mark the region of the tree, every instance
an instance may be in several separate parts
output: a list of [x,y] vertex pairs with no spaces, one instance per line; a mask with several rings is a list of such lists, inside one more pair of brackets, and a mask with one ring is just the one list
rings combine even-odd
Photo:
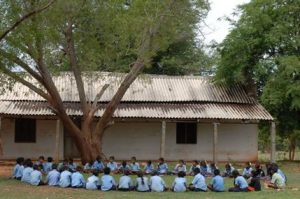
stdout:
[[[163,1],[155,0],[148,1],[138,0],[126,1],[122,0],[104,1],[93,1],[76,0],[72,1],[57,1],[47,10],[24,21],[12,32],[5,37],[0,44],[0,68],[2,72],[13,80],[23,84],[44,98],[49,104],[52,110],[59,118],[74,140],[83,161],[93,160],[98,155],[102,155],[102,142],[105,131],[111,125],[113,114],[128,88],[146,66],[150,65],[152,59],[159,51],[163,51],[184,34],[186,29],[190,29],[196,26],[192,21],[201,19],[208,9],[207,1],[201,0],[191,1],[187,0],[181,1],[167,0]],[[82,72],[94,70],[119,71],[128,71],[120,86],[108,104],[102,116],[97,122],[95,127],[91,126],[99,106],[98,102],[109,85],[104,85],[94,99],[87,99],[82,78]],[[62,70],[71,71],[74,75],[79,96],[81,110],[83,114],[81,121],[81,128],[77,127],[74,122],[67,114],[61,97],[53,81],[53,76]],[[0,33],[10,27],[12,21],[17,21],[22,13],[29,13],[49,2],[42,0],[32,0],[30,1],[0,1],[1,16]],[[33,78],[37,84],[30,82],[24,77],[23,72]]]
[[300,10],[300,2],[289,0],[252,0],[250,3],[240,6],[241,18],[237,21],[233,21],[233,29],[223,42],[219,47],[220,57],[216,78],[217,82],[224,82],[228,84],[241,83],[245,85],[250,95],[258,98],[278,121],[277,129],[280,135],[290,140],[290,158],[293,159],[292,151],[295,149],[295,140],[300,136],[296,136],[300,126],[300,86],[300,81],[299,77],[300,73],[300,20],[299,16]]

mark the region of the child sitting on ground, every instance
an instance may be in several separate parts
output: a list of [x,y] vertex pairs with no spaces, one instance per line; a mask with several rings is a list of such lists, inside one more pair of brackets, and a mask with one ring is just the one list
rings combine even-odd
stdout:
[[110,168],[112,173],[117,173],[118,171],[118,165],[115,161],[115,160],[114,156],[110,156],[109,158],[109,162],[107,163],[107,167]]
[[265,173],[264,170],[263,170],[261,165],[257,162],[255,165],[255,167],[256,177],[263,178],[265,177]]
[[232,192],[247,192],[248,190],[248,184],[246,180],[243,176],[241,176],[237,170],[234,170],[232,173],[234,180],[234,187],[228,189],[230,190],[227,191]]
[[87,162],[84,166],[84,170],[83,168],[84,173],[88,173],[92,171],[93,171],[93,161],[91,161]]
[[210,176],[210,172],[209,167],[206,161],[205,162],[204,160],[200,162],[200,172],[204,177],[209,176]]
[[195,175],[194,172],[195,168],[199,168],[200,170],[200,166],[198,161],[196,160],[195,159],[192,163],[192,167],[191,165],[189,172],[189,175],[194,176]]
[[70,171],[73,172],[75,172],[77,167],[77,165],[78,164],[74,163],[73,158],[69,158],[68,166]]
[[63,161],[64,162],[60,162],[58,165],[57,169],[60,173],[61,172],[64,170],[64,167],[69,167],[68,163],[69,165],[69,161],[66,157]]
[[121,191],[129,191],[133,190],[133,184],[131,178],[127,175],[129,175],[129,171],[127,170],[125,170],[123,176],[120,177],[118,186],[118,190]]
[[44,173],[46,173],[46,174],[50,172],[52,169],[53,162],[53,158],[52,157],[48,157],[47,160],[48,161],[44,163],[43,168]]
[[179,171],[178,173],[178,177],[176,177],[172,185],[172,191],[175,192],[185,192],[187,190],[187,186],[185,176],[185,172],[183,171]]
[[122,161],[122,163],[118,169],[118,173],[122,174],[126,171],[130,172],[130,167],[127,163],[126,161]]
[[276,167],[272,167],[272,170],[271,168],[270,172],[272,176],[272,178],[270,184],[269,182],[267,186],[271,188],[277,189],[281,189],[285,188],[285,184],[284,179],[278,172],[278,169]]
[[214,176],[214,170],[218,169],[217,165],[213,162],[209,164],[211,165],[208,166],[208,175],[210,176]]
[[24,169],[24,158],[22,157],[20,157],[16,159],[16,164],[13,170],[12,178],[14,179],[21,180],[23,171]]
[[178,164],[176,165],[172,173],[174,174],[178,174],[180,172],[184,172],[186,174],[187,169],[186,168],[185,162],[183,160],[179,160]]
[[235,169],[234,168],[231,164],[232,163],[227,163],[225,166],[225,170],[223,174],[223,177],[228,177],[232,178],[233,177],[232,173]]
[[160,177],[158,172],[156,171],[154,171],[153,175],[150,179],[149,183],[150,189],[153,192],[162,192],[167,190],[166,185],[163,179]]
[[37,165],[41,167],[42,168],[41,171],[44,172],[45,172],[44,169],[45,160],[44,156],[39,156],[38,161],[33,165]]
[[101,179],[101,190],[103,191],[107,191],[116,190],[116,184],[114,179],[110,174],[110,168],[107,167],[103,169],[104,173],[104,174]]
[[248,179],[249,183],[248,191],[261,191],[260,175],[260,171],[256,171],[252,170],[251,175],[252,176]]
[[136,180],[136,184],[135,185],[136,191],[141,192],[149,192],[150,190],[150,188],[148,182],[148,178],[143,176],[143,173],[140,171],[137,176],[138,176]]
[[130,168],[131,174],[137,174],[140,170],[140,166],[136,159],[136,157],[132,157],[131,160]]
[[52,169],[48,174],[46,178],[46,183],[50,186],[58,186],[59,184],[60,174],[61,173],[57,171],[57,166],[58,165],[54,164],[52,165]]
[[168,166],[166,162],[165,164],[164,158],[159,158],[158,168],[157,170],[159,175],[164,175],[168,174]]
[[220,171],[219,169],[215,169],[214,172],[214,177],[213,177],[210,185],[208,185],[208,187],[211,191],[218,192],[223,192],[225,191],[224,182],[223,176],[222,178],[220,175]]
[[103,170],[105,167],[105,166],[102,160],[101,156],[97,156],[96,159],[93,164],[92,169],[97,170],[100,172],[103,172]]
[[98,175],[99,174],[97,170],[93,170],[92,172],[92,176],[91,176],[87,179],[86,188],[86,189],[91,190],[95,190],[100,189],[100,185]]
[[243,171],[243,174],[242,174],[244,178],[249,179],[247,178],[251,177],[251,173],[253,169],[251,165],[251,162],[246,162],[246,166]]
[[72,188],[85,188],[85,179],[81,173],[83,169],[81,168],[83,167],[78,166],[77,165],[76,170],[73,174],[72,172],[71,180],[71,184]]
[[30,175],[30,184],[36,186],[44,185],[44,182],[42,180],[42,174],[40,170],[41,170],[42,166],[40,165],[34,165],[33,168],[33,170]]
[[28,159],[25,161],[24,168],[22,175],[21,181],[24,182],[30,183],[31,181],[31,173],[33,170],[33,164],[31,160],[29,159]]
[[154,167],[150,159],[149,162],[148,160],[144,168],[144,173],[147,174],[152,174],[154,171]]
[[200,169],[199,168],[195,168],[194,171],[195,176],[194,177],[192,182],[189,187],[190,192],[191,191],[200,192],[206,192],[207,190],[207,186],[205,181],[205,177],[200,173]]
[[64,166],[62,169],[62,171],[60,175],[59,186],[63,188],[66,188],[71,186],[71,179],[72,173],[69,171],[69,167],[68,166]]

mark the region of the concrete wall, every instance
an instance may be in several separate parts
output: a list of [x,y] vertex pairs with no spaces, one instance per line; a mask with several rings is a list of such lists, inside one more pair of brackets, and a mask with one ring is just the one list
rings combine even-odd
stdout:
[[[55,138],[56,124],[56,120],[36,120],[36,143],[15,143],[14,139],[15,133],[15,120],[6,118],[2,119],[2,123],[1,134],[3,145],[4,159],[13,159],[21,156],[27,158],[32,158],[37,159],[40,155],[44,155],[46,158],[49,156],[55,157]],[[63,157],[63,134],[61,130],[60,135],[61,140],[60,149],[60,157]]]
[[[104,152],[107,156],[113,155],[118,159],[128,159],[132,156],[136,156],[139,160],[158,159],[160,155],[161,122],[122,122],[116,124],[109,128],[104,137],[104,144],[103,148]],[[252,161],[257,159],[257,124],[219,124],[218,154],[218,159],[221,161],[235,160],[236,161]],[[37,136],[36,143],[14,143],[14,119],[2,119],[2,138],[4,145],[4,158],[8,159],[20,156],[36,158],[40,155],[49,156],[54,156],[55,142],[55,132],[56,120],[37,120]],[[200,159],[212,160],[213,136],[213,124],[203,123],[199,123],[197,127],[197,144],[176,144],[176,123],[167,123],[166,130],[166,159],[171,160],[185,159],[186,160]],[[63,133],[61,132],[60,156],[62,159],[64,154],[63,139]]]
[[[160,155],[161,122],[155,123],[118,123],[111,127],[104,137],[104,153],[107,155],[113,155],[118,159],[128,159],[132,156],[135,156],[139,159],[147,160],[148,159],[157,159]],[[257,160],[257,124],[219,124],[218,159],[222,161],[234,160],[239,161]],[[166,132],[166,159],[173,160],[183,159],[188,160],[200,159],[212,160],[213,138],[213,124],[198,124],[197,129],[197,144],[176,144],[176,123],[167,123]]]

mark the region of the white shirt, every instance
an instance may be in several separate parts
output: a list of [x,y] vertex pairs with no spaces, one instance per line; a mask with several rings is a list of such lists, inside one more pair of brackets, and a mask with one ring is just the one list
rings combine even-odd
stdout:
[[136,187],[137,191],[143,192],[148,191],[150,190],[148,179],[147,177],[143,177],[144,184],[143,182],[142,184],[142,178],[138,177],[136,180]]
[[163,179],[159,176],[152,176],[150,179],[149,186],[150,184],[151,191],[156,192],[163,192],[165,187],[165,183]]
[[31,172],[33,172],[33,168],[31,167],[27,167],[25,168],[24,168],[22,176],[21,181],[25,182],[30,183],[31,179]]
[[183,177],[176,177],[174,181],[172,186],[175,193],[176,192],[185,192],[186,190],[186,179]]
[[60,176],[59,186],[62,187],[69,187],[71,184],[71,177],[72,173],[66,170],[62,172]]
[[132,182],[130,177],[125,175],[123,176],[121,176],[119,180],[119,184],[118,188],[128,189],[132,186]]
[[50,171],[47,176],[47,182],[49,186],[57,186],[59,184],[60,174],[55,168],[54,170]]
[[40,183],[42,179],[42,173],[40,171],[36,170],[32,171],[30,175],[31,177],[30,184],[33,185],[38,186]]
[[97,176],[93,175],[91,176],[87,179],[86,188],[86,189],[91,190],[97,190],[99,185],[99,178]]

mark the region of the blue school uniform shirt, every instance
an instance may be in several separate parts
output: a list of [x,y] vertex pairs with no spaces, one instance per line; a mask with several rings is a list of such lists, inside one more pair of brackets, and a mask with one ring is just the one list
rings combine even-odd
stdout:
[[129,171],[130,170],[130,166],[128,165],[125,166],[125,167],[122,165],[120,165],[119,170],[123,172],[125,171]]
[[77,188],[81,187],[85,187],[85,180],[83,176],[80,172],[76,171],[78,172],[74,172],[71,177],[71,186],[74,187],[79,187]]
[[143,177],[143,181],[141,177],[138,177],[136,180],[136,190],[140,192],[145,192],[150,190],[149,183],[148,184],[148,179],[147,177]]
[[176,192],[185,192],[186,190],[186,179],[182,177],[176,177],[174,181],[172,186],[175,193]]
[[224,182],[223,176],[222,178],[220,175],[216,175],[218,176],[214,176],[212,179],[212,182],[211,183],[213,187],[213,190],[216,191],[222,192],[225,191]]
[[147,165],[149,164],[145,165],[144,170],[144,172],[148,174],[153,172],[154,171],[154,167],[153,164]]
[[150,179],[149,184],[151,191],[156,192],[163,192],[165,188],[165,183],[163,179],[159,176],[152,176]]
[[109,175],[103,175],[101,179],[101,190],[104,191],[108,191],[112,189],[112,187],[116,185],[115,181],[113,177]]
[[205,178],[202,174],[198,173],[199,174],[195,175],[193,180],[192,183],[196,189],[200,189],[204,191],[208,190],[207,189],[207,186],[205,180]]
[[246,180],[243,176],[239,176],[235,178],[235,185],[237,185],[240,189],[244,189],[248,187],[248,184]]
[[101,161],[99,162],[96,160],[93,164],[92,168],[98,170],[103,170],[105,167],[103,163]]
[[30,184],[36,186],[38,186],[40,183],[42,179],[42,173],[40,171],[36,170],[35,170],[31,172],[30,179],[31,177],[30,182]]
[[72,163],[71,165],[69,162],[68,166],[71,171],[74,172],[76,171],[77,165],[76,163]]
[[60,173],[61,172],[59,172],[55,169],[54,169],[50,171],[47,176],[47,182],[49,186],[57,186],[59,185]]
[[12,177],[15,178],[21,178],[23,173],[24,167],[23,165],[17,164],[16,164],[13,170],[13,172]]
[[167,173],[168,171],[168,167],[167,163],[162,163],[164,164],[158,164],[158,172],[161,174]]
[[60,175],[59,186],[65,188],[70,186],[71,184],[71,177],[72,173],[71,172],[66,170],[67,171],[63,171]]
[[107,165],[108,169],[109,167],[111,171],[116,171],[118,168],[118,166],[116,162],[108,162]]
[[87,179],[86,188],[86,189],[91,190],[97,190],[99,185],[99,178],[97,176],[93,175],[91,176]]
[[186,166],[187,165],[183,165],[177,164],[174,169],[174,172],[177,173],[183,171],[181,172],[186,172],[187,171]]
[[25,182],[30,183],[31,177],[31,172],[33,172],[33,168],[31,167],[27,167],[25,168],[24,168],[22,176],[21,181]]
[[140,170],[140,166],[139,163],[135,162],[136,163],[132,163],[130,164],[131,170],[132,171],[139,171]]
[[285,184],[286,182],[287,178],[286,180],[286,175],[281,171],[283,170],[278,169],[277,172],[284,180]]
[[53,163],[51,162],[47,162],[43,164],[43,170],[44,172],[49,173],[52,169],[52,167]]
[[133,186],[131,178],[129,176],[123,175],[125,176],[121,176],[119,180],[119,183],[118,188],[128,189]]
[[245,176],[251,176],[251,173],[253,169],[254,168],[250,167],[248,168],[244,168],[243,173],[242,175]]

